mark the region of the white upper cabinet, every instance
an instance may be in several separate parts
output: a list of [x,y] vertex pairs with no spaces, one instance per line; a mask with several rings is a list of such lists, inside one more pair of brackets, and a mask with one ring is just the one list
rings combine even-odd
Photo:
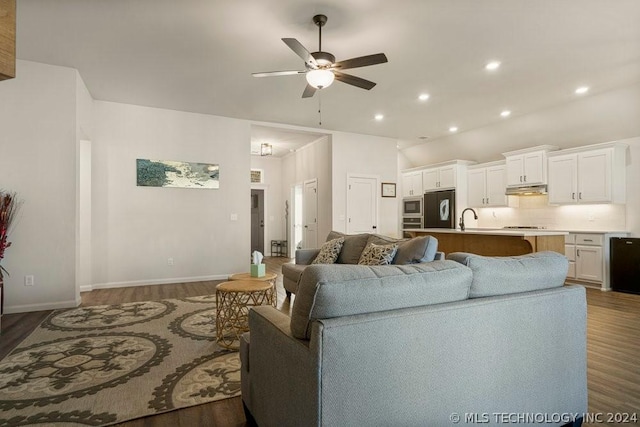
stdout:
[[626,145],[618,143],[607,143],[567,150],[549,155],[548,163],[549,173],[549,204],[600,203],[624,203],[626,196],[625,161]]
[[553,150],[557,149],[557,147],[551,146],[538,146],[530,149],[520,150],[502,154],[506,157],[507,181],[507,187],[518,187],[532,185],[542,185],[547,183],[547,152]]
[[504,162],[495,162],[490,164],[478,165],[469,168],[467,173],[468,203],[470,207],[489,207],[508,206],[508,201],[505,193],[506,183],[506,167]]
[[402,187],[403,197],[423,196],[422,179],[422,171],[416,171],[402,174]]
[[422,180],[422,184],[424,192],[443,189],[451,189],[456,188],[456,178],[458,165],[454,164],[430,169],[423,170]]

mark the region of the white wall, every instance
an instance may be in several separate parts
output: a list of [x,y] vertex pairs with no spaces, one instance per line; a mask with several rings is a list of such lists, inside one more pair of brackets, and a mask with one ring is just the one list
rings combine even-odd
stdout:
[[[250,124],[245,121],[206,115],[98,101],[94,105],[93,166],[93,288],[148,283],[170,283],[195,280],[225,278],[228,274],[247,270],[250,256]],[[199,189],[136,187],[136,162],[137,158],[220,164],[220,189]],[[230,214],[238,214],[238,221],[231,221]],[[174,265],[168,265],[168,258],[173,258]]]
[[398,211],[399,200],[401,199],[400,186],[398,182],[398,162],[397,140],[389,138],[339,132],[332,132],[332,195],[333,199],[332,220],[334,230],[346,232],[347,178],[349,174],[375,175],[379,177],[380,182],[396,182],[397,198],[382,198],[378,188],[378,203],[379,219],[377,233],[392,236],[398,236],[398,226],[399,222]]
[[626,229],[632,233],[632,237],[640,237],[640,135],[639,137],[625,140],[622,140],[629,145],[629,150],[627,153],[627,171],[626,180],[627,192],[626,215]]
[[[6,251],[3,265],[11,275],[5,278],[5,312],[10,313],[76,306],[79,301],[76,291],[75,265],[76,257],[76,156],[78,138],[76,124],[76,94],[78,89],[77,72],[73,69],[17,60],[16,78],[0,82],[0,188],[17,192],[24,203],[17,219],[17,224],[9,239],[14,244]],[[35,286],[24,287],[24,275],[34,275]]]
[[332,229],[331,219],[332,189],[331,162],[332,145],[330,136],[325,136],[287,156],[282,159],[282,188],[283,200],[287,200],[292,207],[291,194],[291,187],[297,184],[302,184],[305,180],[317,179],[318,197],[318,241],[323,242],[328,234]]
[[92,243],[91,239],[92,199],[91,165],[92,161],[91,150],[91,139],[93,124],[93,99],[80,75],[76,69],[76,195],[76,295],[79,295],[81,286],[86,286],[92,284]]
[[282,185],[282,158],[269,156],[259,156],[251,155],[251,169],[259,169],[263,171],[263,184],[252,184],[251,188],[261,189],[265,190],[265,255],[270,255],[270,244],[271,240],[285,240],[286,233],[285,224],[285,208]]

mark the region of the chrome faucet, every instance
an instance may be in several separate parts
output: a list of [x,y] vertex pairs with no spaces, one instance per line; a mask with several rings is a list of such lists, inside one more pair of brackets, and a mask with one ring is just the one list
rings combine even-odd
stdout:
[[465,231],[464,216],[465,212],[469,210],[473,212],[474,216],[475,221],[476,219],[477,221],[478,217],[474,209],[470,208],[466,208],[462,211],[460,219],[459,224],[461,231]]

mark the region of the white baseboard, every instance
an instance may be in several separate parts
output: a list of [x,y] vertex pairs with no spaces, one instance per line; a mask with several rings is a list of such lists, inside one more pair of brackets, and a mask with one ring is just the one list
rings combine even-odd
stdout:
[[149,280],[143,280],[119,282],[111,282],[80,286],[80,292],[87,292],[98,289],[105,289],[137,286],[150,285],[156,285],[180,283],[194,282],[216,280],[227,280],[230,274],[223,274],[221,275],[201,276],[181,278],[155,279]]
[[7,306],[4,309],[4,314],[9,314],[29,312],[39,311],[60,309],[69,308],[74,308],[79,306],[81,302],[79,295],[75,300],[62,301],[45,303],[23,305]]

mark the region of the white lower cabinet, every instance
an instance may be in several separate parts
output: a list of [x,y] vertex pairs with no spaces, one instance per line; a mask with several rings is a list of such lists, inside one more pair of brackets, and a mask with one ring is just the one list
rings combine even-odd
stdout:
[[587,286],[597,287],[603,290],[610,290],[609,279],[609,241],[610,237],[626,237],[629,233],[569,233],[565,238],[565,255],[569,261],[569,267],[567,277],[568,282],[575,282],[583,284]]
[[597,282],[602,282],[603,276],[602,247],[577,245],[575,247],[576,252],[575,273],[575,279],[594,281]]

